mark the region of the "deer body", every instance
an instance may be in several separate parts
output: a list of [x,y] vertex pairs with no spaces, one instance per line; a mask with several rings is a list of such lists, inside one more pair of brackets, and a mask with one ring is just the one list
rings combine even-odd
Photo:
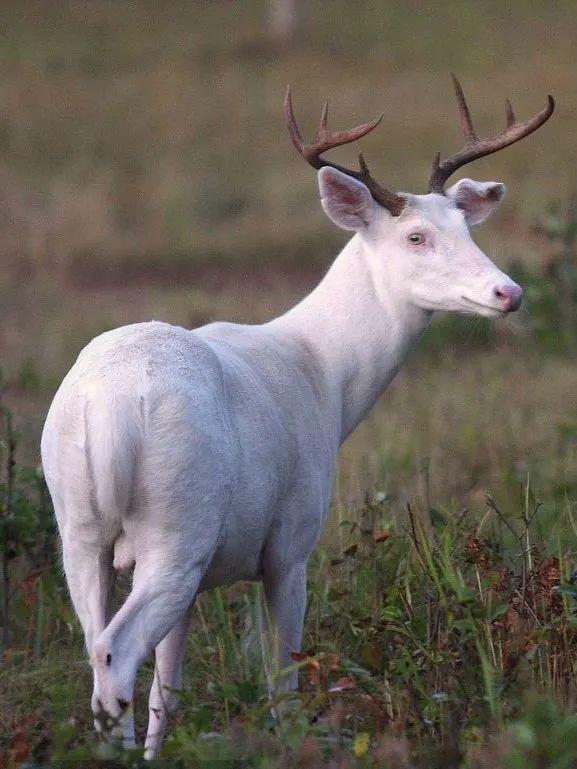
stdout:
[[[238,580],[263,580],[265,600],[261,627],[272,694],[276,672],[290,665],[290,653],[300,648],[306,597],[306,563],[316,544],[329,507],[339,445],[369,411],[437,310],[452,310],[498,317],[518,308],[522,291],[473,244],[467,227],[489,216],[504,194],[503,184],[460,181],[444,194],[395,197],[390,211],[365,182],[330,166],[318,172],[323,209],[337,225],[356,232],[315,290],[288,313],[258,327],[217,322],[193,331],[154,322],[124,327],[95,338],[83,351],[62,384],[49,411],[42,439],[42,458],[62,537],[64,566],[72,598],[84,630],[94,674],[93,708],[96,727],[122,736],[126,746],[134,743],[132,700],[136,669],[151,650],[156,649],[156,668],[149,701],[150,713],[145,755],[152,758],[159,750],[169,710],[175,705],[191,609],[198,591]],[[112,619],[108,615],[108,598],[115,569],[134,565],[132,592]],[[295,672],[276,679],[276,693],[297,686]]]

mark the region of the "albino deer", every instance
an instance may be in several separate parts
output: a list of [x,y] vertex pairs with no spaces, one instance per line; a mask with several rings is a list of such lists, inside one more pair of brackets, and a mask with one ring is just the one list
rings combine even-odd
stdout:
[[[127,326],[98,336],[81,353],[54,398],[42,435],[42,459],[62,538],[64,568],[74,606],[82,625],[94,675],[92,703],[96,728],[134,745],[133,689],[137,667],[154,648],[157,655],[144,756],[151,759],[160,749],[168,712],[176,705],[188,627],[195,598],[200,591],[239,580],[262,580],[265,599],[261,631],[269,663],[269,687],[277,695],[297,686],[297,672],[274,677],[274,671],[290,667],[290,653],[300,648],[305,609],[307,561],[318,540],[330,504],[339,446],[361,421],[399,369],[412,343],[420,337],[436,311],[452,311],[498,318],[519,308],[523,289],[501,272],[473,242],[468,230],[489,216],[504,196],[504,184],[463,179],[445,191],[448,176],[467,163],[505,147],[535,131],[553,114],[554,102],[525,123],[517,122],[507,101],[507,128],[492,139],[477,139],[459,83],[454,80],[466,147],[444,161],[435,159],[427,195],[393,194],[373,180],[361,155],[359,172],[323,160],[324,151],[356,140],[373,130],[381,119],[341,133],[327,130],[325,105],[315,143],[303,144],[287,90],[285,110],[293,144],[318,173],[322,207],[336,226],[355,232],[317,288],[294,308],[264,325],[210,324],[192,331],[154,321]],[[108,617],[108,601],[114,570],[134,566],[132,590],[113,618]]]

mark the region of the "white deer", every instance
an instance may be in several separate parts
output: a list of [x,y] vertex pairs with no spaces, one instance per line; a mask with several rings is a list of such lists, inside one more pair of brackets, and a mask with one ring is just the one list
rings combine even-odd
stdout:
[[[340,445],[362,420],[399,369],[412,343],[420,337],[436,311],[455,311],[498,319],[519,307],[523,290],[498,269],[472,241],[468,229],[488,217],[504,196],[504,184],[463,179],[445,191],[446,178],[464,164],[502,148],[538,129],[553,113],[553,102],[527,122],[517,123],[507,102],[507,129],[491,139],[477,139],[460,86],[455,82],[466,147],[443,162],[435,159],[428,195],[390,194],[371,177],[361,156],[359,172],[324,161],[321,153],[371,132],[380,119],[343,133],[326,129],[326,104],[315,143],[304,146],[295,122],[289,91],[284,106],[294,145],[318,173],[322,207],[336,226],[355,232],[317,288],[294,308],[262,326],[215,322],[192,331],[158,322],[139,323],[110,331],[94,339],[81,353],[53,399],[42,437],[42,459],[62,538],[64,568],[72,600],[81,623],[94,675],[92,706],[97,728],[134,746],[133,689],[137,668],[154,648],[156,659],[144,756],[152,759],[160,748],[169,712],[177,703],[186,638],[194,600],[200,591],[239,580],[263,581],[262,642],[268,652],[270,689],[277,695],[297,686],[297,672],[274,677],[274,672],[291,666],[291,652],[300,648],[305,610],[307,561],[317,543],[329,507]],[[132,590],[112,619],[107,606],[115,569],[134,566]]]

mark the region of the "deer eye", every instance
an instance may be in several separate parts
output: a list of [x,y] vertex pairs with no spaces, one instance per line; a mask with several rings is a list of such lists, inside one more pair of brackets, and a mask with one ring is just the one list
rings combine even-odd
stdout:
[[420,245],[424,244],[425,240],[424,234],[416,232],[415,233],[411,233],[408,237],[409,242],[413,245]]

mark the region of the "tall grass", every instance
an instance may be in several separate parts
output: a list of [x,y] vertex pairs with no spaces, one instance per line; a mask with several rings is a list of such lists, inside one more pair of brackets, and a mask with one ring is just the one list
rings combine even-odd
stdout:
[[[245,585],[201,595],[196,608],[180,711],[173,721],[162,765],[176,766],[279,766],[365,766],[380,761],[389,766],[483,766],[483,753],[498,753],[503,768],[522,755],[530,767],[533,754],[571,762],[577,759],[577,745],[552,741],[543,723],[548,720],[570,731],[576,689],[577,591],[574,581],[577,524],[571,491],[560,504],[539,498],[527,473],[522,479],[506,479],[495,499],[490,496],[468,509],[454,509],[438,496],[434,465],[422,460],[418,469],[420,493],[407,505],[376,486],[355,504],[338,501],[336,534],[315,555],[309,567],[309,601],[303,652],[293,657],[302,681],[289,716],[280,727],[271,720],[256,635],[258,587]],[[11,610],[0,678],[1,743],[8,767],[33,758],[50,766],[123,765],[129,759],[113,747],[93,742],[89,704],[90,677],[76,620],[72,616],[59,568],[54,538],[46,540],[46,502],[41,487],[30,486],[30,476],[15,465],[11,470],[19,510],[38,522],[35,529],[25,528],[24,545],[10,557]],[[146,692],[152,670],[147,663],[136,686],[138,732],[144,727]],[[567,457],[552,464],[552,480],[559,483]],[[13,528],[9,544],[14,550],[17,537]],[[8,497],[3,486],[5,522]]]

